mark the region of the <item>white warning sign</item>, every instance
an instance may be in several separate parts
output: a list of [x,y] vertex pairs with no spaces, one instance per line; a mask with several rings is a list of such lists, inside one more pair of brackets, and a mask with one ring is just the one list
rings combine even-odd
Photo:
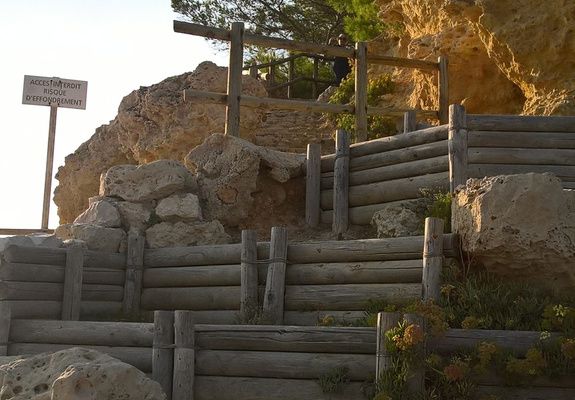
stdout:
[[23,104],[40,105],[46,106],[55,105],[59,107],[81,109],[86,109],[87,86],[89,82],[75,80],[56,78],[58,77],[49,77],[31,76],[25,75],[24,80],[22,102]]

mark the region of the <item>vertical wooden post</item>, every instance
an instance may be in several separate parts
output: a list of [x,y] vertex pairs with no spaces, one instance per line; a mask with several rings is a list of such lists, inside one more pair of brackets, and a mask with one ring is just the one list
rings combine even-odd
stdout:
[[51,190],[53,167],[55,140],[57,113],[58,108],[57,104],[51,104],[50,106],[49,129],[46,164],[44,193],[43,198],[43,206],[41,228],[44,229],[48,229],[49,221],[49,214],[51,198]]
[[123,312],[126,316],[140,313],[140,303],[142,287],[143,271],[144,246],[145,242],[144,236],[137,231],[130,231],[128,234],[128,242],[126,260],[125,283],[124,287]]
[[319,59],[316,57],[314,57],[314,61],[312,79],[313,77],[312,88],[312,99],[317,100],[319,94],[318,93],[318,84],[317,80],[319,79]]
[[367,90],[368,80],[367,71],[368,67],[367,60],[367,44],[364,42],[357,42],[356,47],[355,86],[355,129],[357,142],[367,141],[368,128],[367,123]]
[[[420,360],[421,365],[415,365],[412,370],[409,371],[409,375],[407,381],[407,389],[410,394],[416,395],[420,395],[424,392],[425,386],[425,371],[424,367],[425,351],[425,338],[424,342],[420,344],[412,350],[421,354],[419,357],[415,357],[416,360]],[[404,320],[409,324],[419,326],[422,332],[425,332],[425,324],[422,316],[414,314],[404,314]]]
[[441,55],[438,59],[438,104],[439,110],[438,115],[440,124],[447,124],[449,117],[449,102],[448,79],[448,64],[447,57]]
[[348,211],[349,199],[348,195],[349,187],[349,165],[350,161],[349,138],[348,133],[340,129],[336,133],[336,147],[334,171],[333,210],[333,231],[338,237],[339,241],[343,233],[347,231],[348,227]]
[[0,356],[8,356],[8,345],[10,336],[11,316],[11,310],[9,304],[3,301],[0,301]]
[[195,333],[192,312],[188,311],[175,311],[175,321],[174,325],[175,343],[174,356],[172,400],[193,400],[194,396],[193,392],[194,386],[195,364],[195,353],[194,349]]
[[464,107],[460,105],[451,105],[449,108],[449,138],[448,142],[449,152],[449,166],[450,188],[450,192],[454,193],[455,189],[460,185],[465,185],[467,180],[468,150],[468,144],[466,118],[466,113]]
[[320,205],[321,201],[320,197],[321,187],[321,144],[317,143],[307,145],[306,172],[306,222],[309,227],[318,227],[320,220]]
[[154,311],[154,326],[153,347],[152,374],[155,381],[159,383],[162,389],[167,394],[167,400],[172,399],[172,385],[173,377],[174,355],[174,313],[170,311]]
[[417,115],[415,110],[410,110],[404,113],[404,133],[411,132],[417,130]]
[[242,230],[241,271],[241,294],[240,313],[243,323],[252,319],[257,314],[258,308],[258,271],[256,262],[257,260],[257,234],[255,230]]
[[62,312],[62,320],[80,320],[80,315],[83,271],[84,253],[83,249],[78,246],[72,246],[66,250],[66,260],[64,282],[63,289]]
[[380,381],[382,373],[391,367],[391,356],[387,350],[385,333],[391,329],[397,326],[401,318],[401,314],[394,312],[393,313],[387,312],[379,312],[377,320],[377,339],[376,362],[376,381]]
[[293,97],[293,81],[295,78],[295,62],[293,59],[289,61],[288,78],[289,85],[288,86],[288,91],[287,95],[289,99]]
[[269,73],[269,87],[271,87],[275,86],[276,79],[275,78],[275,65],[271,65],[268,69]]
[[233,22],[231,30],[230,53],[227,88],[227,100],[226,117],[225,134],[238,137],[240,129],[240,100],[242,85],[243,55],[243,44],[244,24],[239,22]]
[[258,68],[254,65],[252,65],[249,70],[250,74],[251,77],[255,79],[259,78],[258,77]]
[[440,299],[441,277],[443,262],[443,243],[444,223],[443,219],[427,217],[425,221],[424,248],[423,253],[423,263],[422,292],[423,300],[432,300],[437,304]]
[[285,277],[287,257],[287,244],[288,240],[286,227],[272,227],[271,233],[270,254],[270,261],[268,269],[264,299],[263,310],[263,314],[266,322],[277,325],[283,324],[285,284]]

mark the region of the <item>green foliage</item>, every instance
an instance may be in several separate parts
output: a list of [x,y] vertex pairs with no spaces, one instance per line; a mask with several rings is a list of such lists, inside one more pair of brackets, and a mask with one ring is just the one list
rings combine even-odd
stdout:
[[378,7],[374,0],[328,0],[328,3],[337,11],[344,14],[344,28],[347,34],[355,41],[367,41],[376,37],[382,33],[386,27],[381,21],[378,15]]
[[326,44],[330,38],[343,32],[344,11],[336,11],[327,0],[293,0],[289,1],[249,0],[172,0],[171,4],[173,11],[180,14],[192,22],[205,25],[229,29],[232,22],[240,21],[246,23],[246,29],[252,32],[265,35],[287,38],[308,42]]
[[[393,92],[394,88],[394,84],[389,75],[382,75],[369,81],[367,89],[367,98],[369,106],[376,106],[381,100],[383,96]],[[368,116],[368,140],[392,135],[396,133],[395,120],[392,118],[377,116]],[[355,88],[354,76],[351,72],[347,78],[342,81],[340,85],[328,101],[333,104],[348,104],[354,102]],[[355,116],[351,114],[332,114],[330,117],[337,127],[348,131],[352,136],[352,141],[356,141],[355,134]]]
[[345,385],[350,382],[349,373],[349,368],[345,366],[334,368],[334,369],[319,377],[319,381],[318,382],[321,388],[323,393],[339,393],[343,391]]
[[545,330],[551,327],[564,331],[568,331],[574,327],[571,311],[567,311],[565,318],[554,318],[550,306],[555,306],[560,315],[564,314],[565,308],[559,309],[557,305],[571,306],[575,299],[565,299],[555,295],[549,291],[534,287],[528,284],[511,281],[506,281],[485,272],[467,273],[454,266],[444,269],[441,304],[444,308],[450,326],[456,328],[483,329],[530,330],[538,331]]
[[452,195],[448,192],[423,189],[422,192],[423,196],[431,201],[431,203],[427,208],[424,218],[431,217],[443,219],[444,223],[444,232],[451,232],[451,217]]

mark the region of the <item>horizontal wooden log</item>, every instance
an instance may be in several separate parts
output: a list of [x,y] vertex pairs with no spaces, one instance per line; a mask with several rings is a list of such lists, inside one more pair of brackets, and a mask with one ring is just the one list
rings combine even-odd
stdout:
[[[513,352],[519,355],[524,355],[527,350],[539,342],[540,338],[540,332],[530,331],[481,330],[475,329],[466,330],[462,329],[449,329],[444,336],[431,338],[427,344],[428,349],[442,354],[448,354],[460,350],[473,350],[480,342],[488,342],[493,343],[502,348]],[[554,333],[551,337],[557,337]]]
[[564,388],[544,387],[537,388],[535,387],[509,387],[493,386],[479,385],[477,388],[477,393],[486,396],[493,395],[497,398],[508,400],[573,400],[575,397],[575,389]]
[[119,322],[60,321],[13,319],[11,325],[10,341],[14,342],[27,343],[48,343],[81,346],[91,345],[98,346],[127,347],[152,347],[153,331],[153,323]]
[[567,189],[571,190],[575,189],[575,182],[562,182],[563,189]]
[[152,371],[152,347],[128,347],[94,346],[79,346],[63,344],[33,343],[19,343],[15,342],[9,344],[9,355],[33,355],[48,352],[55,352],[75,347],[80,347],[95,350],[108,355],[133,366],[146,373]]
[[225,286],[223,287],[195,287],[173,288],[149,288],[143,289],[141,305],[144,310],[189,310],[193,311],[202,310],[230,310],[235,309],[239,310],[240,304],[240,286]]
[[373,354],[375,350],[375,330],[371,328],[341,327],[328,327],[274,326],[231,325],[196,325],[196,344],[199,349],[220,350],[265,351],[284,352],[317,353],[362,354]]
[[356,285],[352,284],[348,285],[314,285],[296,286],[290,285],[286,286],[285,296],[286,310],[298,311],[321,310],[365,310],[369,300],[390,302],[395,304],[407,302],[421,297],[421,283],[416,284],[374,284]]
[[[54,265],[65,266],[66,248],[54,248],[30,246],[9,245],[4,251],[3,256],[5,261],[16,263]],[[124,269],[126,257],[124,253],[108,253],[92,251],[89,250],[84,252],[84,267],[93,267],[113,269]]]
[[[532,388],[538,388],[542,387],[549,388],[570,388],[575,389],[575,376],[571,375],[567,376],[555,376],[552,378],[541,377],[534,376],[529,379],[528,385]],[[509,382],[502,376],[493,371],[489,373],[477,376],[476,381],[479,386],[508,386]]]
[[[412,236],[410,237],[375,239],[364,239],[344,241],[325,241],[294,243],[288,246],[288,264],[309,263],[344,262],[400,260],[404,259],[421,259],[423,251],[423,236]],[[457,236],[447,233],[444,237],[444,252],[447,257],[459,255]]]
[[575,149],[575,126],[572,133],[564,132],[516,132],[494,131],[472,131],[468,133],[468,143],[469,147],[492,147],[513,148],[517,147],[526,148],[551,149]]
[[[210,376],[196,376],[194,383],[194,400],[271,400],[300,400],[304,399],[325,400],[334,400],[334,393],[324,393],[316,380],[286,379],[232,377]],[[337,393],[337,398],[349,400],[365,400],[362,390],[363,383],[352,382],[343,386],[342,393]]]
[[[146,249],[144,256],[144,264],[145,268],[155,268],[185,266],[229,265],[239,265],[241,260],[241,244],[212,245],[187,247],[177,247],[157,249]],[[258,243],[258,258],[266,258],[269,254],[269,243]]]
[[470,130],[483,131],[514,131],[537,132],[575,132],[575,116],[523,116],[501,115],[483,115],[467,114],[467,128]]
[[218,286],[240,286],[240,264],[234,265],[193,266],[160,268],[148,268],[144,270],[143,279],[143,288],[174,287]]
[[[448,125],[442,125],[427,128],[416,131],[375,139],[370,141],[353,144],[350,147],[350,154],[352,158],[385,152],[439,141],[447,140],[448,136]],[[322,156],[322,172],[333,171],[335,154]]]
[[[445,191],[449,189],[449,172],[438,173],[408,178],[399,179],[363,185],[353,186],[349,188],[349,203],[350,207],[364,206],[364,205],[385,203],[402,200],[412,199],[421,197],[421,189],[441,190]],[[321,192],[321,204],[322,210],[328,210],[332,209],[333,190],[325,190]]]
[[[9,281],[42,282],[62,283],[64,280],[64,266],[37,264],[27,264],[3,262],[0,266],[0,280]],[[83,283],[87,284],[124,285],[125,272],[121,270],[115,269],[88,267],[83,268]]]
[[[448,155],[436,157],[375,168],[358,171],[351,171],[349,181],[350,186],[354,186],[391,180],[425,175],[428,174],[448,171],[449,167],[448,162]],[[333,188],[333,173],[330,172],[322,174],[321,182],[321,189],[324,190]]]
[[422,270],[422,260],[399,260],[397,261],[381,261],[336,263],[293,264],[287,265],[286,278],[286,284],[291,285],[318,285],[351,284],[390,283],[416,283],[421,282]]
[[328,310],[318,310],[316,311],[285,311],[284,316],[284,323],[288,325],[303,326],[316,326],[321,324],[326,321],[326,316],[329,321],[334,321],[335,324],[351,324],[360,319],[365,318],[365,311],[350,311]]
[[571,166],[575,165],[575,149],[534,149],[512,148],[486,148],[470,147],[468,150],[468,162],[476,164],[531,164],[540,165],[544,164],[557,165],[567,165]]
[[575,166],[542,165],[531,165],[509,164],[468,164],[468,176],[472,178],[481,178],[487,176],[493,176],[507,174],[521,174],[533,172],[534,173],[551,173],[563,180],[570,181],[575,181]]
[[237,376],[290,379],[317,379],[321,376],[332,371],[336,368],[347,366],[349,370],[348,375],[352,381],[365,381],[373,374],[375,367],[375,355],[359,354],[302,353],[290,352],[248,351],[197,350],[196,355],[196,375],[219,376]]
[[[35,300],[10,300],[5,302],[11,306],[13,318],[30,319],[60,319],[62,310],[62,305],[61,301]],[[109,319],[118,318],[121,314],[122,306],[122,302],[98,301],[81,301],[81,318],[86,319]]]
[[357,157],[352,157],[350,163],[350,171],[356,171],[370,169],[412,161],[436,157],[443,156],[448,154],[448,140],[440,141],[409,147]]
[[422,60],[413,59],[378,55],[368,55],[368,63],[372,64],[376,64],[410,68],[421,69],[419,70],[438,71],[439,65],[437,62]]
[[434,110],[408,109],[407,108],[401,109],[373,106],[367,106],[367,114],[370,115],[380,116],[387,117],[401,117],[408,111],[413,111],[420,115],[421,117],[426,118],[437,118],[438,113]]
[[[269,37],[245,32],[243,35],[243,43],[264,47],[268,47],[301,52],[321,54],[328,56],[334,56],[354,58],[354,50],[343,47],[308,43],[285,39]],[[173,20],[173,28],[175,32],[199,36],[225,41],[231,41],[230,31],[226,29],[205,26],[203,25]]]
[[[0,300],[50,300],[61,301],[63,297],[64,284],[39,282],[32,282],[0,281]],[[123,287],[116,285],[108,285],[82,284],[82,301],[121,301],[123,297]]]
[[[240,95],[240,105],[245,107],[256,108],[263,110],[290,110],[314,113],[353,113],[354,109],[354,105],[344,104],[321,103],[313,101],[283,99],[264,97],[260,97],[244,95]],[[191,89],[185,89],[183,96],[184,102],[190,102],[196,99],[206,102],[218,104],[226,104],[227,98],[226,94],[211,92],[207,92]]]
[[[393,202],[389,202],[348,208],[348,211],[350,223],[354,225],[370,225],[374,214],[387,206],[398,205],[407,200],[414,200],[420,197],[420,194],[412,199],[406,199]],[[326,210],[321,212],[321,223],[329,223],[332,219],[333,211],[331,210]]]
[[7,235],[12,236],[17,235],[15,236],[34,234],[51,234],[55,231],[52,229],[45,229],[29,228],[31,229],[23,228],[0,228],[0,235]]

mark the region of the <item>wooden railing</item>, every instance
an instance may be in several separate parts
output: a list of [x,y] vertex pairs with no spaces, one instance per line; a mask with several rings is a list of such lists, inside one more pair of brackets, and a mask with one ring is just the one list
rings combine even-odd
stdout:
[[[381,107],[369,107],[367,101],[368,63],[420,69],[426,71],[436,71],[438,75],[438,110],[414,110],[424,117],[438,118],[441,123],[446,123],[448,118],[448,93],[447,58],[439,57],[438,62],[427,61],[368,54],[366,42],[357,42],[354,50],[342,47],[307,43],[252,34],[244,31],[244,24],[237,22],[232,24],[231,30],[211,27],[174,20],[174,31],[219,40],[230,42],[230,53],[227,90],[226,94],[189,90],[185,90],[184,100],[197,99],[217,103],[226,104],[226,118],[225,133],[239,137],[240,105],[262,108],[274,108],[323,113],[351,113],[355,115],[355,129],[358,140],[363,141],[367,140],[368,115],[402,116],[407,110],[391,110]],[[322,104],[312,101],[296,101],[246,96],[241,94],[243,63],[243,44],[248,44],[332,57],[345,57],[355,60],[355,103],[347,105]]]
[[[294,98],[294,87],[297,83],[307,81],[312,83],[312,88],[311,95],[314,100],[319,96],[319,83],[325,87],[335,83],[336,81],[321,79],[319,70],[320,62],[332,61],[334,58],[320,56],[315,54],[305,53],[300,53],[266,63],[254,64],[246,66],[242,69],[249,71],[250,76],[254,78],[258,78],[260,69],[268,69],[268,77],[269,85],[267,88],[268,92],[273,93],[280,89],[287,87],[287,98]],[[300,58],[309,58],[313,59],[313,65],[312,76],[296,76],[295,61]],[[276,68],[284,64],[288,64],[287,81],[276,85]]]

